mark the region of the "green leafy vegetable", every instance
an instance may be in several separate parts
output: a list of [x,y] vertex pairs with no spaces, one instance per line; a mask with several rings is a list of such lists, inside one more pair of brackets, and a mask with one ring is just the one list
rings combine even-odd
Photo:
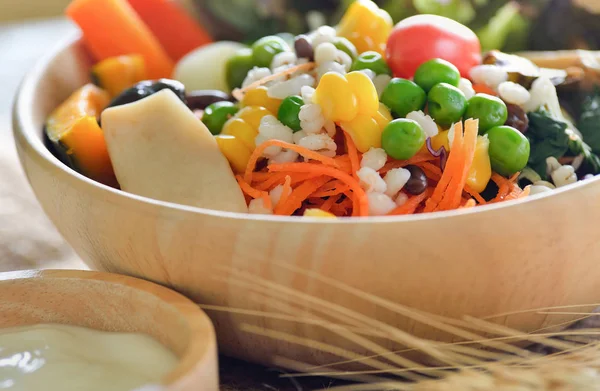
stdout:
[[591,148],[594,153],[600,153],[600,88],[596,88],[595,92],[586,98],[582,106],[582,113],[578,122],[578,128],[582,134],[585,141]]
[[543,179],[547,178],[546,167],[546,159],[551,156],[558,159],[566,153],[569,148],[569,136],[566,131],[568,126],[566,123],[554,119],[544,110],[528,113],[529,123],[529,127],[526,135],[529,139],[531,145],[528,166],[535,170]]

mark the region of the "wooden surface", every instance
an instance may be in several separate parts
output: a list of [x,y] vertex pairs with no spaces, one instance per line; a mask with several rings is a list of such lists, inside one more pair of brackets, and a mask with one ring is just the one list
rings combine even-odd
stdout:
[[[500,323],[527,332],[566,322],[577,315],[549,316],[523,310],[598,302],[600,295],[596,288],[600,273],[595,260],[600,248],[594,228],[600,217],[600,177],[530,199],[457,211],[416,216],[342,220],[317,220],[243,215],[190,208],[149,200],[104,187],[69,170],[52,156],[41,142],[41,129],[47,113],[87,80],[89,61],[77,43],[49,58],[47,63],[32,73],[24,85],[16,108],[16,136],[23,163],[35,192],[51,220],[80,256],[94,268],[138,276],[173,287],[199,303],[222,309],[209,312],[219,331],[219,345],[224,353],[251,361],[299,368],[291,359],[317,366],[340,360],[329,349],[315,349],[315,344],[328,344],[357,356],[374,353],[371,341],[349,339],[343,332],[313,324],[323,322],[385,330],[389,326],[432,340],[448,340],[453,338],[439,327],[431,327],[406,307],[452,318],[483,317],[506,312],[516,313],[495,318]],[[414,340],[382,340],[376,348],[385,351],[417,346]],[[280,340],[285,335],[304,339],[304,343]],[[226,311],[222,308],[234,308],[252,312]]]
[[156,284],[124,276],[88,271],[50,271],[37,272],[20,272],[0,273],[0,294],[3,299],[0,303],[0,327],[26,326],[41,323],[56,323],[72,325],[106,331],[142,333],[151,336],[175,353],[179,360],[177,367],[161,380],[167,391],[218,391],[217,345],[213,327],[207,316],[185,297]]

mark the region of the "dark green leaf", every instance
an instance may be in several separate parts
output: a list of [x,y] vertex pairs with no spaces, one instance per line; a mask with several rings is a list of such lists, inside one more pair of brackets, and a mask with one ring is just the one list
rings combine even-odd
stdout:
[[529,122],[529,127],[526,134],[530,142],[530,155],[528,165],[538,173],[543,178],[547,178],[546,167],[546,159],[552,156],[558,159],[566,153],[569,147],[569,137],[566,131],[568,126],[565,122],[558,121],[549,116],[546,112],[541,110],[536,112],[532,112],[528,114]]
[[586,98],[582,106],[582,112],[578,124],[578,128],[582,134],[585,141],[591,148],[594,153],[600,153],[600,88],[597,88],[594,93]]

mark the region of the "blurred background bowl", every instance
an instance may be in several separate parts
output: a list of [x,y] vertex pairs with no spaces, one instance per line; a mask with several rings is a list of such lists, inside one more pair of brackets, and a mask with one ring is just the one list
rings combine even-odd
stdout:
[[[314,344],[321,341],[360,355],[371,351],[339,336],[339,332],[314,324],[321,321],[364,326],[364,319],[379,321],[421,337],[442,340],[453,339],[447,334],[389,307],[391,302],[417,310],[454,318],[513,313],[495,318],[497,322],[528,332],[570,322],[577,315],[551,315],[520,311],[544,307],[597,303],[600,297],[597,287],[600,275],[597,259],[600,249],[596,228],[600,215],[600,177],[529,199],[457,211],[414,216],[322,221],[232,214],[165,203],[121,192],[92,181],[64,166],[44,147],[42,127],[47,115],[76,88],[88,81],[89,60],[78,37],[74,37],[37,64],[22,83],[14,109],[14,133],[22,166],[41,205],[66,240],[91,268],[143,278],[169,286],[208,307],[217,332],[221,350],[229,355],[269,365],[277,356],[314,364],[326,364],[335,357]],[[272,336],[290,335],[302,340],[281,342]],[[398,349],[397,344],[387,340],[378,342],[387,349]],[[388,301],[379,303],[365,295],[370,294]]]
[[219,391],[216,341],[213,327],[208,317],[193,303],[181,295],[156,284],[129,277],[89,271],[59,270],[0,272],[0,328],[35,325],[41,323],[64,324],[113,332],[140,333],[149,335],[171,350],[179,359],[178,366],[161,381],[167,391]]

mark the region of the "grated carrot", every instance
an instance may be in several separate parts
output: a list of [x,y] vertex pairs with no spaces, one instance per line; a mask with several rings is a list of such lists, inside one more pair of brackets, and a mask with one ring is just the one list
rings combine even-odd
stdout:
[[431,190],[427,189],[426,191],[418,195],[414,196],[407,200],[404,204],[399,206],[390,212],[388,215],[404,215],[413,214],[416,210],[419,205],[431,194]]
[[285,202],[280,205],[275,214],[286,215],[291,215],[298,209],[302,206],[302,204],[311,194],[325,183],[330,180],[328,177],[320,177],[303,183],[295,189],[292,192],[287,198]]
[[518,197],[520,200],[520,198],[524,198],[530,195],[531,187],[531,185],[529,185],[525,187],[525,188],[522,192]]
[[494,172],[491,178],[498,187],[499,189],[496,197],[489,202],[494,203],[503,201],[509,194],[511,191],[513,186],[512,179],[508,179]]
[[365,192],[361,187],[358,181],[346,173],[336,168],[323,165],[307,163],[283,163],[281,164],[272,164],[267,168],[272,172],[281,172],[316,173],[320,173],[323,175],[338,179],[347,184],[350,188],[352,192],[352,198],[356,200],[356,204],[352,215],[364,216],[368,216],[368,200]]
[[264,192],[261,197],[263,201],[264,207],[269,210],[273,210],[273,207],[271,199],[268,193]]
[[479,193],[471,188],[471,187],[467,185],[464,190],[465,190],[465,192],[475,199],[480,205],[484,205],[487,203]]
[[278,174],[271,174],[271,177],[261,182],[255,183],[254,187],[259,190],[268,191],[272,190],[275,187],[279,185],[284,183],[286,178],[286,174],[282,173]]
[[292,192],[291,183],[291,177],[288,175],[285,176],[285,181],[283,185],[282,194],[279,201],[278,202],[274,209],[274,214],[279,214],[282,212],[280,212],[283,207],[286,203]]
[[335,167],[338,166],[337,162],[332,158],[327,157],[320,154],[319,153],[297,145],[278,140],[272,139],[273,140],[268,140],[256,147],[250,158],[244,175],[244,179],[247,183],[251,183],[252,178],[252,174],[260,157],[261,157],[265,149],[271,146],[276,146],[295,151],[306,158],[322,162],[323,164]]
[[254,188],[249,184],[243,180],[243,178],[239,175],[235,175],[236,179],[242,191],[253,199],[260,198],[266,193],[268,197],[268,193]]
[[232,91],[232,96],[239,101],[242,101],[245,93],[250,90],[254,89],[263,85],[271,81],[287,75],[292,74],[298,71],[308,71],[312,70],[315,66],[315,62],[311,62],[302,64],[292,67],[286,69],[282,71],[272,75],[263,78],[241,89],[237,89],[237,88]]
[[330,211],[332,207],[342,196],[342,194],[339,194],[332,196],[325,200],[321,206],[321,209],[324,211]]
[[390,170],[394,168],[400,168],[404,167],[408,165],[417,165],[424,162],[429,162],[438,159],[438,158],[432,155],[428,152],[419,152],[411,158],[407,160],[397,161],[399,160],[394,160],[387,163],[378,171],[382,174],[385,174]]
[[348,185],[345,184],[338,180],[334,180],[327,183],[310,196],[315,197],[329,197],[344,193],[350,189]]
[[351,173],[353,177],[358,180],[357,172],[360,168],[360,164],[358,151],[353,141],[351,136],[346,132],[344,132],[348,154],[350,161]]

